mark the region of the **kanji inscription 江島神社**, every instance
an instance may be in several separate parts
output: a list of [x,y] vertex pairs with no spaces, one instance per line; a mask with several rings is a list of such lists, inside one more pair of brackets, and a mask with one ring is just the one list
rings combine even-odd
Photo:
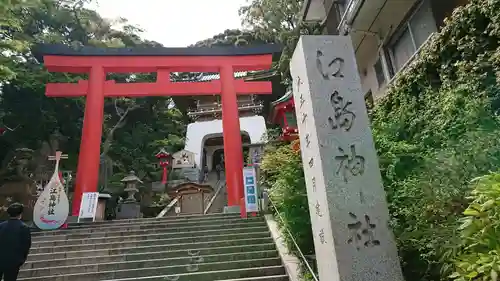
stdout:
[[349,37],[339,36],[301,36],[291,61],[291,74],[294,79],[293,83],[294,99],[300,101],[300,106],[296,107],[297,118],[301,121],[298,125],[305,178],[320,281],[334,280],[379,281],[403,281],[396,245],[391,231],[388,226],[389,215],[374,144],[351,41]]

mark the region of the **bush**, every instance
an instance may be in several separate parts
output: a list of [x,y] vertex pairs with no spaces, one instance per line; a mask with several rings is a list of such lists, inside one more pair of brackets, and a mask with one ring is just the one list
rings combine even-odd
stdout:
[[296,150],[297,143],[290,144],[277,144],[279,146],[267,145],[261,166],[262,184],[270,189],[270,198],[277,209],[284,222],[277,220],[282,231],[281,232],[289,250],[298,256],[297,250],[290,236],[287,231],[283,229],[285,227],[289,229],[303,254],[307,255],[314,254],[314,245],[307,198],[305,182],[300,151]]
[[500,270],[500,173],[492,173],[475,180],[474,181],[475,187],[470,197],[472,202],[464,212],[465,217],[460,220],[462,224],[459,229],[460,230],[461,246],[458,256],[455,260],[455,272],[450,276],[454,281],[485,280],[497,281]]
[[457,222],[469,202],[466,198],[469,193],[469,185],[470,179],[496,169],[500,167],[500,148],[499,130],[493,132],[481,131],[469,132],[463,135],[461,139],[446,144],[446,148],[440,149],[426,154],[418,167],[412,169],[406,178],[391,182],[387,188],[392,224],[395,233],[403,263],[403,268],[407,280],[438,280],[443,279],[451,273],[453,259],[456,254],[456,249],[460,242],[459,234],[456,229]]
[[[500,8],[500,0],[471,0],[469,4],[456,10],[439,33],[430,40],[429,44],[422,47],[420,54],[392,84],[385,97],[378,101],[371,113],[373,132],[380,160],[381,171],[388,197],[392,226],[398,243],[404,274],[407,281],[428,281],[449,280],[454,271],[456,280],[490,280],[492,267],[496,267],[496,244],[488,248],[471,241],[457,225],[469,203],[470,181],[474,178],[500,169],[500,120],[498,116],[500,109]],[[277,191],[279,210],[291,225],[302,225],[304,229],[297,227],[292,229],[294,235],[301,237],[304,249],[313,249],[310,228],[305,229],[310,223],[300,158],[290,147],[280,147],[267,152],[264,168],[268,174],[268,186]]]

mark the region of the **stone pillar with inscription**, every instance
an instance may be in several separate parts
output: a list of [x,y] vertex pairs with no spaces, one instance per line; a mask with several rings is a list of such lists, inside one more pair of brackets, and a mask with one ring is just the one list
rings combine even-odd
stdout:
[[293,88],[307,190],[320,281],[334,280],[349,281],[403,281],[397,249],[393,235],[388,225],[389,215],[376,153],[351,41],[350,37],[338,36],[302,36],[294,52],[291,63],[291,72],[293,79]]

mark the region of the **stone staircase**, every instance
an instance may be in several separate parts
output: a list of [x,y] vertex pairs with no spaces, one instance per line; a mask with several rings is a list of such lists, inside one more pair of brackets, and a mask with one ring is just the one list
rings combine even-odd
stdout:
[[266,223],[263,217],[253,217],[246,219],[241,219],[238,214],[212,214],[208,215],[169,217],[154,219],[121,220],[71,226],[70,229],[44,232],[32,232],[33,246],[27,262],[21,270],[18,280],[45,281],[102,281],[137,280],[204,281],[219,280],[248,281],[252,280],[267,281],[288,281],[288,277]]
[[[222,171],[221,176],[221,180],[217,182],[216,173],[212,171],[209,175],[209,179],[210,178],[210,174],[213,174],[214,180],[214,184],[210,183],[213,188],[214,188],[215,192],[214,197],[215,195],[215,198],[211,198],[212,202],[207,211],[207,214],[214,213],[221,213],[224,211],[224,207],[227,206],[227,187],[225,179],[225,175]],[[219,191],[218,193],[216,192]]]

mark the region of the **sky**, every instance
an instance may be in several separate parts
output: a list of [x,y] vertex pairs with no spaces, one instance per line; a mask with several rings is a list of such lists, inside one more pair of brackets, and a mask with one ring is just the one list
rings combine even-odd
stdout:
[[89,6],[96,10],[103,17],[111,19],[121,17],[128,19],[131,24],[137,25],[146,31],[141,36],[146,39],[157,41],[167,47],[185,47],[218,34],[227,29],[241,28],[241,20],[238,14],[239,7],[247,3],[247,0],[99,0],[94,2]]

